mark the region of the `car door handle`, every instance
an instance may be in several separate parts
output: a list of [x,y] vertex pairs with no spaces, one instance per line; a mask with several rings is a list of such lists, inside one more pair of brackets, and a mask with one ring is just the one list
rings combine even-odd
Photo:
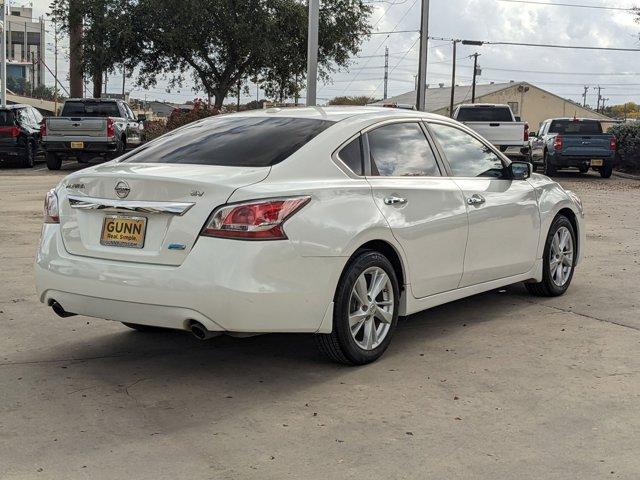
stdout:
[[473,194],[473,195],[467,198],[467,204],[470,205],[479,205],[485,203],[485,198],[481,195],[477,194]]
[[408,202],[405,198],[393,196],[389,196],[384,198],[384,203],[387,205],[404,204]]

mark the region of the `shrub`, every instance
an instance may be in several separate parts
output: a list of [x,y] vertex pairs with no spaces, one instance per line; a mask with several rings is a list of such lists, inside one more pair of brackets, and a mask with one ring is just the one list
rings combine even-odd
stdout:
[[165,122],[161,120],[149,120],[144,123],[144,131],[145,141],[150,141],[162,135],[167,132],[167,130]]
[[193,104],[193,108],[185,111],[177,108],[171,113],[165,122],[160,120],[152,120],[145,122],[144,127],[145,140],[150,141],[170,131],[200,119],[209,117],[220,113],[217,109],[210,107],[200,99],[196,99]]
[[636,172],[640,172],[640,122],[635,122],[631,123],[626,123],[615,125],[607,131],[615,136],[617,141],[617,154],[619,158],[618,168],[623,171]]

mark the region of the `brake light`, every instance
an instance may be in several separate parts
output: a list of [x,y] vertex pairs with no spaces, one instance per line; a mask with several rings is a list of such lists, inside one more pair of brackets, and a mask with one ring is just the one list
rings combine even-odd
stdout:
[[251,240],[269,240],[286,239],[287,237],[283,229],[284,222],[296,212],[309,202],[310,196],[267,199],[222,206],[216,209],[211,215],[200,234],[204,236]]
[[524,127],[524,141],[528,141],[529,139],[529,124],[525,122]]
[[40,123],[40,136],[43,137],[47,135],[46,124],[46,119],[43,118],[41,122]]
[[44,223],[59,223],[59,212],[58,199],[54,189],[51,189],[46,195],[44,205],[43,219]]
[[108,116],[107,121],[107,137],[114,137],[115,135],[115,127],[114,120]]
[[20,134],[20,129],[16,126],[8,126],[6,127],[0,127],[0,132],[9,134],[12,138],[17,138]]
[[563,149],[563,139],[561,135],[557,135],[554,140],[553,145],[554,149],[558,151]]
[[615,151],[617,147],[617,141],[616,137],[612,136],[610,140],[610,150]]

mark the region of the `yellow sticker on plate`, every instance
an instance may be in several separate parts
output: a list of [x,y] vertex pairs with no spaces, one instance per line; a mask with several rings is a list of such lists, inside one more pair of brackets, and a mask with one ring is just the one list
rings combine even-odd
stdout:
[[113,215],[104,218],[102,231],[100,241],[100,245],[133,248],[143,248],[145,238],[147,218],[143,217],[132,217]]

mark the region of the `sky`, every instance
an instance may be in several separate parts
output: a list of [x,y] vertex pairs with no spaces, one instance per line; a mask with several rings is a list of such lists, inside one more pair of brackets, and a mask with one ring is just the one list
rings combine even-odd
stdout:
[[[500,0],[430,0],[429,36],[501,42],[518,42],[607,47],[640,48],[640,24],[634,22],[634,15],[628,11],[527,4]],[[482,72],[478,83],[517,81],[526,81],[563,97],[582,102],[583,87],[588,85],[587,104],[596,105],[598,84],[602,89],[602,96],[608,98],[607,104],[619,104],[629,100],[640,104],[640,52],[593,51],[494,45],[466,46],[458,44],[456,84],[470,85],[473,61],[468,56],[478,51]],[[334,74],[329,84],[318,83],[318,104],[340,95],[366,95],[382,99],[385,47],[389,48],[389,72],[388,95],[392,96],[413,90],[418,63],[419,35],[421,0],[364,0],[374,8],[371,20],[374,32],[409,31],[405,33],[373,35],[362,43],[361,51],[348,67]],[[427,84],[435,87],[439,83],[451,84],[451,41],[429,40]],[[192,91],[192,85],[169,90],[165,82],[148,91],[133,85],[133,79],[127,79],[127,89],[133,98],[156,99],[181,103],[200,95]],[[640,6],[640,0],[533,0],[548,3],[559,3],[626,8]],[[14,0],[13,5],[33,6],[35,16],[47,15],[49,0],[36,0],[29,2]],[[59,56],[59,75],[62,83],[67,85],[68,61],[63,48]],[[120,92],[122,88],[122,75],[108,81],[108,91]],[[242,103],[256,98],[256,86],[250,85],[251,95],[242,97]],[[46,60],[49,66],[53,65],[53,46],[48,48]],[[46,84],[53,85],[53,77],[49,76]],[[52,44],[53,38],[49,34],[47,42]],[[68,44],[66,38],[62,43],[65,48]]]

